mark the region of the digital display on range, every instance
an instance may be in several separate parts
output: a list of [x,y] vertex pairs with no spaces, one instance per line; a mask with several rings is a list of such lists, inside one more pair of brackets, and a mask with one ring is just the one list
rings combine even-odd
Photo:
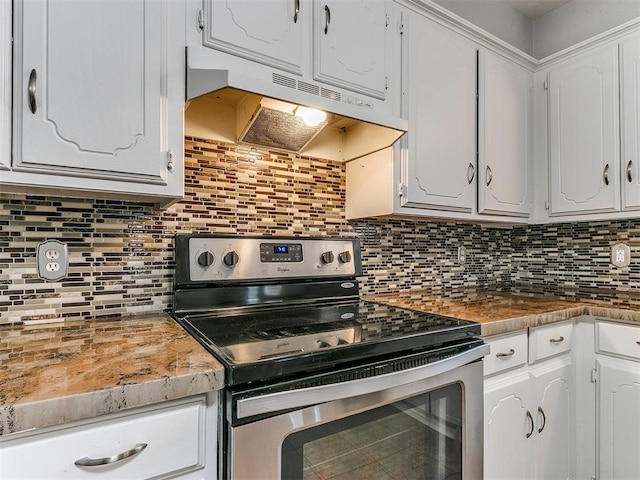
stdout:
[[264,263],[289,262],[303,262],[302,244],[292,243],[260,243],[260,261]]

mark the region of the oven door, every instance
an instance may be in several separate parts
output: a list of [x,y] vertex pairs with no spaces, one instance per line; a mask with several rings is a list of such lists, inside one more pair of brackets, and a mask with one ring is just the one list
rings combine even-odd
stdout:
[[481,359],[488,351],[488,346],[483,344],[448,358],[405,370],[362,379],[236,400],[234,407],[239,418],[285,410],[281,413],[237,426],[228,425],[229,456],[228,475],[233,479],[378,479],[482,479],[483,449],[483,371]]

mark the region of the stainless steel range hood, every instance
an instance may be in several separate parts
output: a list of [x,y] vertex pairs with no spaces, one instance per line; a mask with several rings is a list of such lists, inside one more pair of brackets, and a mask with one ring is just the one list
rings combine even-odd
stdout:
[[[210,49],[201,47],[187,47],[187,108],[185,114],[185,135],[286,151],[329,160],[348,161],[390,146],[407,130],[408,122],[381,110],[375,100],[316,82],[304,81],[296,75],[227,55],[219,55]],[[313,128],[307,125],[295,115],[301,111],[300,107],[309,107],[326,112],[326,119]]]

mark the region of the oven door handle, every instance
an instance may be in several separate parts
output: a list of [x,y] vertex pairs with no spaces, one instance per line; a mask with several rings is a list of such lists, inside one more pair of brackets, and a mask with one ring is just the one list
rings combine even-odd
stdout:
[[345,382],[319,386],[296,390],[278,392],[254,397],[239,399],[236,403],[236,414],[238,419],[251,417],[255,415],[271,413],[284,410],[299,408],[331,401],[344,399],[381,391],[429,378],[445,373],[480,359],[491,352],[489,345],[483,344],[459,354],[425,365],[397,372]]

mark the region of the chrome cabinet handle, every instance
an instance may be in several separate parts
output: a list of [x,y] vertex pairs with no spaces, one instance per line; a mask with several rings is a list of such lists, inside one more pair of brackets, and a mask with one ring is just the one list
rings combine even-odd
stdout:
[[300,9],[300,0],[294,0],[294,15],[293,19],[294,23],[297,23],[299,13]]
[[139,454],[143,450],[147,447],[147,443],[139,443],[133,448],[129,450],[113,456],[101,458],[93,459],[86,457],[75,461],[74,464],[78,466],[87,467],[99,466],[104,465],[112,464],[123,460],[127,458],[132,457]]
[[35,69],[32,69],[29,77],[28,86],[28,98],[29,108],[32,114],[35,114],[37,110],[36,94],[37,73]]
[[531,427],[529,432],[525,434],[527,439],[530,438],[533,433],[535,426],[534,428],[534,423],[533,418],[529,410],[527,410],[526,413],[526,418],[529,422]]
[[510,349],[508,353],[500,352],[496,353],[496,357],[499,358],[508,358],[514,355],[515,351],[514,349]]
[[328,32],[328,28],[331,20],[331,14],[328,5],[325,5],[324,9],[325,11],[325,23],[324,32],[325,36]]
[[475,178],[475,168],[473,164],[471,163],[469,163],[467,173],[468,179],[468,183],[470,184],[472,183],[474,178]]
[[486,168],[486,178],[487,176],[486,182],[486,186],[489,186],[492,180],[492,171],[489,165]]
[[538,433],[541,433],[544,429],[546,425],[546,416],[543,410],[539,405],[538,408],[538,413],[541,414],[542,418],[542,424],[538,429]]
[[629,160],[626,171],[628,183],[629,181],[630,183],[633,181],[632,172],[632,160]]
[[558,344],[563,342],[565,337],[561,336],[556,338],[552,338],[548,341],[553,344]]
[[604,184],[608,186],[609,184],[609,164],[606,164],[605,168],[604,169],[603,176]]

